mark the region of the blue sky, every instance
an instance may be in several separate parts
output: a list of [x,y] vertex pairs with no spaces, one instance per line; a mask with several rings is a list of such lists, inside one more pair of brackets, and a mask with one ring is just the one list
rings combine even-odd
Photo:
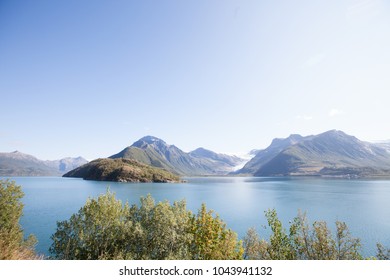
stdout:
[[378,0],[318,1],[135,1],[37,1],[1,0],[0,5],[0,152],[21,151],[45,159],[55,159],[67,156],[83,156],[89,159],[110,156],[145,135],[153,135],[188,152],[200,146],[222,153],[244,153],[255,148],[264,148],[276,137],[286,137],[294,132],[304,135],[316,134],[332,129],[342,130],[363,140],[390,140],[390,77],[390,2]]

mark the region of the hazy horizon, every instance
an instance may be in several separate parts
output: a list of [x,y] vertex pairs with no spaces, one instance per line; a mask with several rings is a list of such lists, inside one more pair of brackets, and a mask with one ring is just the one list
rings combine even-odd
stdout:
[[202,147],[219,153],[243,154],[253,149],[266,148],[274,138],[285,138],[291,134],[312,135],[334,129],[341,130],[364,141],[380,141],[390,139],[390,133],[386,128],[389,122],[390,62],[390,2],[379,0],[312,1],[163,1],[21,1],[4,0],[0,4],[0,91],[1,109],[0,152],[20,151],[47,160],[80,156],[90,159],[112,155],[146,135],[152,135],[187,152]]

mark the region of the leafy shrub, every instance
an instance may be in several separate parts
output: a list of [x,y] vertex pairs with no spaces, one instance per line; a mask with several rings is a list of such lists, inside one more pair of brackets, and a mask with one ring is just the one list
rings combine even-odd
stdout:
[[316,221],[310,226],[306,219],[306,215],[299,213],[290,226],[288,234],[281,222],[278,218],[275,209],[266,211],[265,215],[272,232],[269,242],[260,238],[255,229],[250,229],[244,239],[245,253],[244,255],[246,259],[300,260],[355,260],[362,259],[360,252],[361,244],[359,239],[351,237],[348,227],[344,222],[336,221],[336,234],[333,236],[325,221]]
[[0,260],[32,259],[36,259],[37,257],[34,251],[34,247],[36,243],[35,237],[31,235],[25,241],[23,231],[19,223],[21,217],[23,212],[23,205],[20,200],[24,195],[21,189],[21,187],[16,185],[15,182],[7,180],[0,180]]
[[[52,236],[53,243],[49,249],[55,259],[153,259],[157,260],[170,259],[216,260],[243,259],[288,260],[359,260],[363,258],[360,252],[361,244],[359,239],[352,236],[345,222],[336,221],[334,234],[324,221],[316,221],[309,224],[305,214],[299,213],[290,224],[289,230],[284,228],[274,209],[264,212],[272,233],[268,240],[262,239],[254,228],[250,228],[242,241],[237,239],[237,234],[226,227],[223,221],[203,204],[196,215],[187,209],[185,201],[175,202],[171,204],[167,201],[156,203],[150,195],[140,199],[140,204],[129,206],[116,199],[114,194],[109,191],[95,199],[89,199],[81,209],[68,220],[57,222],[57,230]],[[390,259],[390,250],[379,244],[376,259]]]
[[378,243],[377,246],[377,253],[376,258],[379,260],[390,260],[390,250],[389,248],[385,248],[382,244]]
[[96,199],[91,199],[75,214],[68,220],[57,223],[57,230],[52,237],[53,243],[50,250],[54,258],[61,259],[191,259],[236,259],[241,257],[243,249],[235,234],[230,230],[226,229],[226,225],[218,216],[214,217],[211,211],[207,211],[204,204],[197,215],[192,214],[186,207],[185,201],[174,202],[171,206],[168,201],[156,203],[150,195],[140,199],[140,206],[125,204],[123,207],[121,202],[110,191]]
[[244,249],[242,246],[242,242],[237,240],[237,234],[231,230],[226,228],[226,224],[220,219],[218,215],[214,216],[212,211],[207,211],[205,204],[202,204],[201,208],[196,216],[193,216],[191,220],[191,232],[193,236],[191,247],[191,253],[192,259],[205,260],[222,260],[226,259],[233,260],[242,259]]

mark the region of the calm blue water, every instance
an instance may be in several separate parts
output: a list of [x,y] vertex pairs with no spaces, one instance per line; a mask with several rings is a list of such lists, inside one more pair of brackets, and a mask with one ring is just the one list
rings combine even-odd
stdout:
[[349,227],[353,236],[361,238],[363,245],[363,252],[366,256],[375,255],[376,249],[375,245],[378,241],[390,248],[390,181],[378,180],[345,180],[310,178],[237,178],[218,177],[204,178],[187,178],[188,183],[174,184],[122,183],[85,181],[80,179],[49,177],[17,177],[12,179],[22,186],[25,196],[23,200],[24,206],[24,214],[21,223],[26,233],[35,235],[39,241],[37,252],[47,255],[51,242],[50,236],[56,231],[56,221],[67,219],[81,208],[89,197],[95,197],[106,192],[108,186],[123,202],[127,201],[131,204],[138,203],[140,196],[145,196],[149,193],[158,201],[167,200],[171,202],[178,200],[185,199],[189,209],[195,212],[200,208],[201,203],[205,202],[208,209],[213,209],[242,239],[249,227],[256,227],[261,234],[266,238],[268,233],[262,227],[267,224],[264,215],[264,211],[270,208],[275,208],[284,225],[288,228],[288,224],[297,214],[298,210],[307,211],[309,221],[324,220],[333,227],[335,220],[345,221]]

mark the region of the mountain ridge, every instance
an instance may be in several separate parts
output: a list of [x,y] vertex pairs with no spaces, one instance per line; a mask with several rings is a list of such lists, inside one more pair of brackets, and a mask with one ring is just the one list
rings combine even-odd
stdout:
[[0,153],[0,176],[60,176],[69,171],[79,166],[88,162],[88,161],[81,157],[80,156],[75,158],[67,157],[62,159],[56,160],[41,160],[34,156],[17,151],[7,153],[5,152]]
[[[236,174],[250,175],[255,173],[261,166],[265,164],[280,152],[287,147],[300,141],[306,138],[298,134],[292,134],[286,138],[277,138],[273,139],[270,145],[266,149],[258,150],[251,150],[256,151],[254,157],[249,161],[245,164],[243,168],[232,173],[238,175]],[[311,137],[310,135],[306,137]]]
[[[339,130],[330,130],[316,135],[302,136],[298,134],[292,134],[285,138],[275,138],[267,148],[258,150],[254,149],[250,153],[253,158],[245,160],[241,157],[218,153],[201,147],[187,153],[174,145],[170,145],[161,139],[153,136],[145,136],[108,158],[115,159],[132,159],[144,164],[162,169],[180,176],[246,175],[255,176],[349,176],[357,177],[374,176],[390,176],[390,142],[373,143],[362,141],[355,137]],[[65,158],[58,160],[41,160],[31,155],[25,154],[18,151],[8,153],[0,153],[0,176],[59,176],[88,162],[83,157],[71,158]]]
[[224,154],[219,154],[203,148],[199,148],[187,153],[183,151],[174,145],[168,145],[165,141],[153,136],[145,136],[135,142],[118,153],[108,157],[113,159],[118,158],[126,158],[138,160],[139,162],[164,169],[178,175],[185,176],[219,175],[225,175],[234,169],[235,166],[244,161],[244,160],[236,156],[231,156]]
[[300,136],[291,139],[290,137],[272,142],[270,146],[260,152],[240,170],[235,174],[247,174],[255,176],[344,176],[362,177],[371,176],[386,176],[390,174],[390,152],[379,145],[359,140],[355,137],[338,130],[331,130],[316,135],[312,135],[304,137]]

